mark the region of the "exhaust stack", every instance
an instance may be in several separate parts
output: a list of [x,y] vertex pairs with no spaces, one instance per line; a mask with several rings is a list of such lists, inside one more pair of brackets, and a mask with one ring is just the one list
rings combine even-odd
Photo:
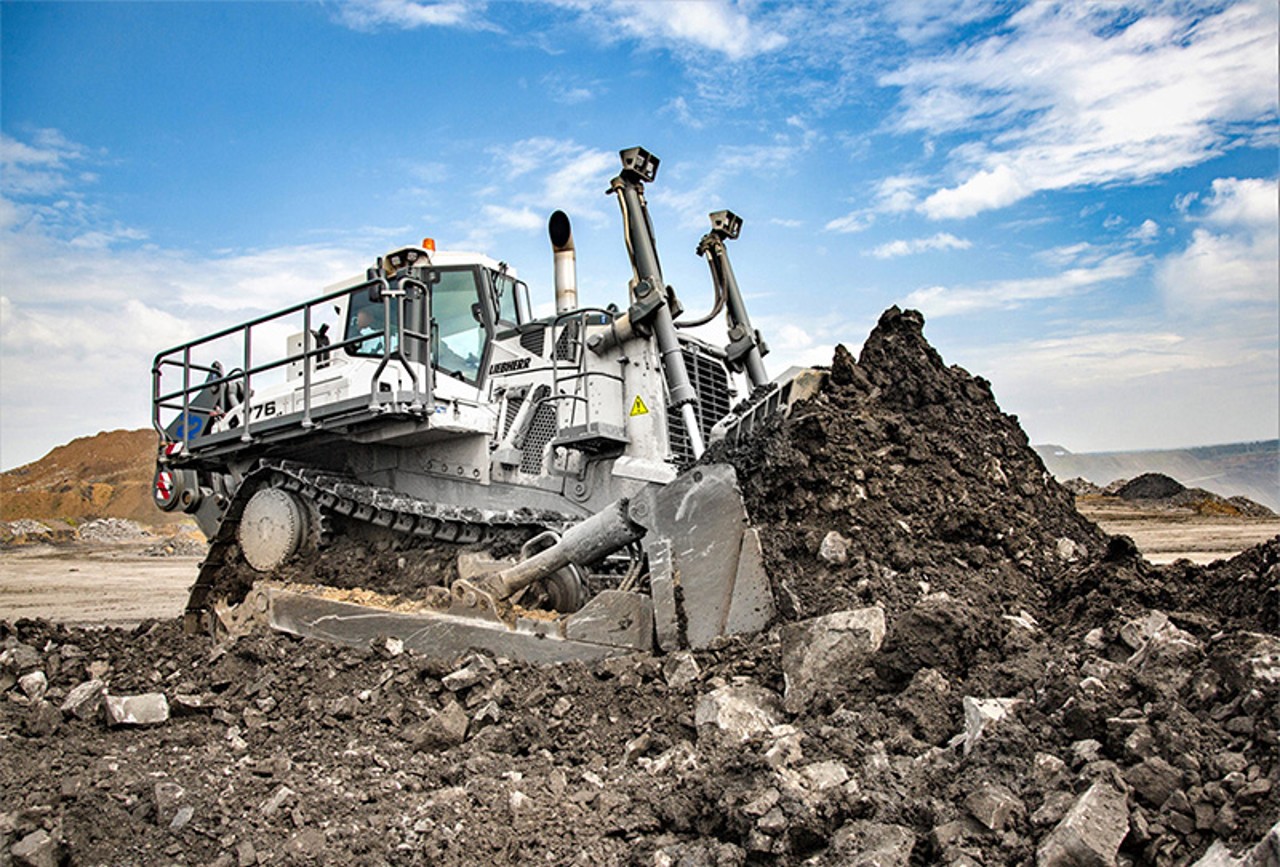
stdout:
[[557,210],[549,218],[548,231],[554,254],[554,277],[556,309],[558,315],[578,308],[578,301],[576,274],[576,255],[569,218],[562,210]]

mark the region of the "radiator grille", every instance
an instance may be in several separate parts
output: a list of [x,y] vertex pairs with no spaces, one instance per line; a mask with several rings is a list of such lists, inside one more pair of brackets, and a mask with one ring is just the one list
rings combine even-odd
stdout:
[[[556,402],[543,400],[536,406],[521,445],[521,461],[520,468],[522,472],[537,475],[543,473],[543,449],[557,433],[558,425]],[[540,401],[545,394],[545,389],[540,389],[540,393],[534,398]]]
[[578,357],[580,323],[579,319],[569,319],[564,325],[556,341],[554,357],[556,361],[576,364]]
[[[695,344],[683,344],[681,349],[692,386],[700,398],[693,408],[704,443],[708,441],[712,426],[729,413],[734,397],[728,373],[722,361],[704,352]],[[668,430],[673,459],[678,466],[685,467],[693,463],[695,459],[688,434],[679,411],[671,411],[668,417]]]
[[514,422],[525,400],[525,393],[522,389],[521,391],[510,393],[507,400],[506,410],[500,439],[505,439],[511,430],[511,426]]

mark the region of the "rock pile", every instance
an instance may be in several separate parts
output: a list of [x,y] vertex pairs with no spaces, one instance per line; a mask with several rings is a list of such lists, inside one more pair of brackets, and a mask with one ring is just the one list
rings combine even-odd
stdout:
[[79,527],[77,535],[81,542],[113,543],[142,540],[152,536],[151,532],[135,521],[119,518],[101,518],[88,521]]
[[[414,656],[392,638],[359,652],[260,633],[219,648],[181,636],[176,622],[144,625],[134,632],[73,630],[31,620],[0,626],[0,788],[11,795],[0,809],[0,847],[17,863],[112,863],[126,852],[139,864],[564,864],[721,865],[1197,865],[1267,864],[1280,849],[1280,739],[1274,710],[1280,700],[1280,538],[1212,567],[1148,565],[1125,538],[1108,538],[1074,511],[1071,495],[1051,480],[1012,417],[1000,413],[985,382],[944,364],[923,338],[919,314],[890,310],[856,361],[840,349],[824,391],[747,447],[717,455],[737,464],[781,604],[780,622],[760,636],[725,641],[711,650],[540,668],[471,654],[443,663]],[[110,699],[123,696],[153,724],[127,725]]]

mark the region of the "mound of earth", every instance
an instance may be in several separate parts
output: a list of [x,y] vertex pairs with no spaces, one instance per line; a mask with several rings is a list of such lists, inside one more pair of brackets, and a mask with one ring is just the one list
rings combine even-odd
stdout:
[[54,449],[38,461],[0,473],[0,520],[61,518],[75,520],[115,517],[150,524],[172,523],[183,520],[186,516],[164,514],[154,507],[151,495],[157,437],[153,430],[117,430],[77,439]]
[[[1280,700],[1280,538],[1210,567],[1151,567],[1124,537],[1109,538],[1079,515],[981,379],[944,363],[924,339],[919,313],[888,310],[857,360],[839,349],[824,390],[749,444],[714,455],[735,462],[764,547],[782,612],[770,630],[704,651],[540,667],[466,653],[446,660],[415,657],[390,639],[358,652],[261,633],[218,647],[181,635],[177,622],[144,625],[135,631],[69,629],[31,620],[0,626],[0,787],[10,795],[0,816],[3,851],[79,863],[204,863],[780,865],[1163,865],[1239,863],[1228,853],[1255,850],[1257,864],[1280,842],[1280,735],[1274,710]],[[154,724],[119,722],[122,695]]]
[[1116,481],[1113,495],[1123,500],[1174,508],[1187,508],[1199,514],[1252,517],[1272,517],[1275,513],[1268,508],[1243,496],[1224,497],[1201,488],[1188,488],[1169,476],[1157,473],[1148,473],[1129,481]]
[[1185,486],[1169,476],[1157,473],[1148,473],[1139,476],[1123,484],[1114,494],[1119,497],[1128,500],[1146,500],[1172,497],[1186,490]]

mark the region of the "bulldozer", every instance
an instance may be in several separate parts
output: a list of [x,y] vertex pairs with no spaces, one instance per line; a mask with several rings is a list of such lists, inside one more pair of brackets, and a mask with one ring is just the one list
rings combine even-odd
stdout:
[[[574,244],[569,216],[557,210],[547,223],[554,263],[555,313],[536,317],[528,287],[508,264],[480,254],[436,250],[432,239],[382,255],[364,274],[328,288],[320,296],[158,353],[152,369],[152,422],[160,438],[153,494],[158,509],[191,514],[211,543],[186,603],[186,630],[233,636],[261,626],[354,647],[390,640],[424,655],[452,658],[471,649],[539,663],[711,646],[723,637],[758,632],[775,616],[758,532],[749,521],[733,466],[704,459],[709,443],[744,438],[818,387],[819,372],[802,370],[770,381],[762,361],[768,346],[750,320],[726,250],[742,221],[730,211],[716,211],[695,252],[708,261],[715,296],[710,314],[687,322],[675,290],[664,282],[644,191],[656,176],[659,158],[637,146],[620,152],[622,167],[607,191],[617,197],[631,270],[626,309],[579,307]],[[718,346],[690,333],[725,313],[728,342]]]

